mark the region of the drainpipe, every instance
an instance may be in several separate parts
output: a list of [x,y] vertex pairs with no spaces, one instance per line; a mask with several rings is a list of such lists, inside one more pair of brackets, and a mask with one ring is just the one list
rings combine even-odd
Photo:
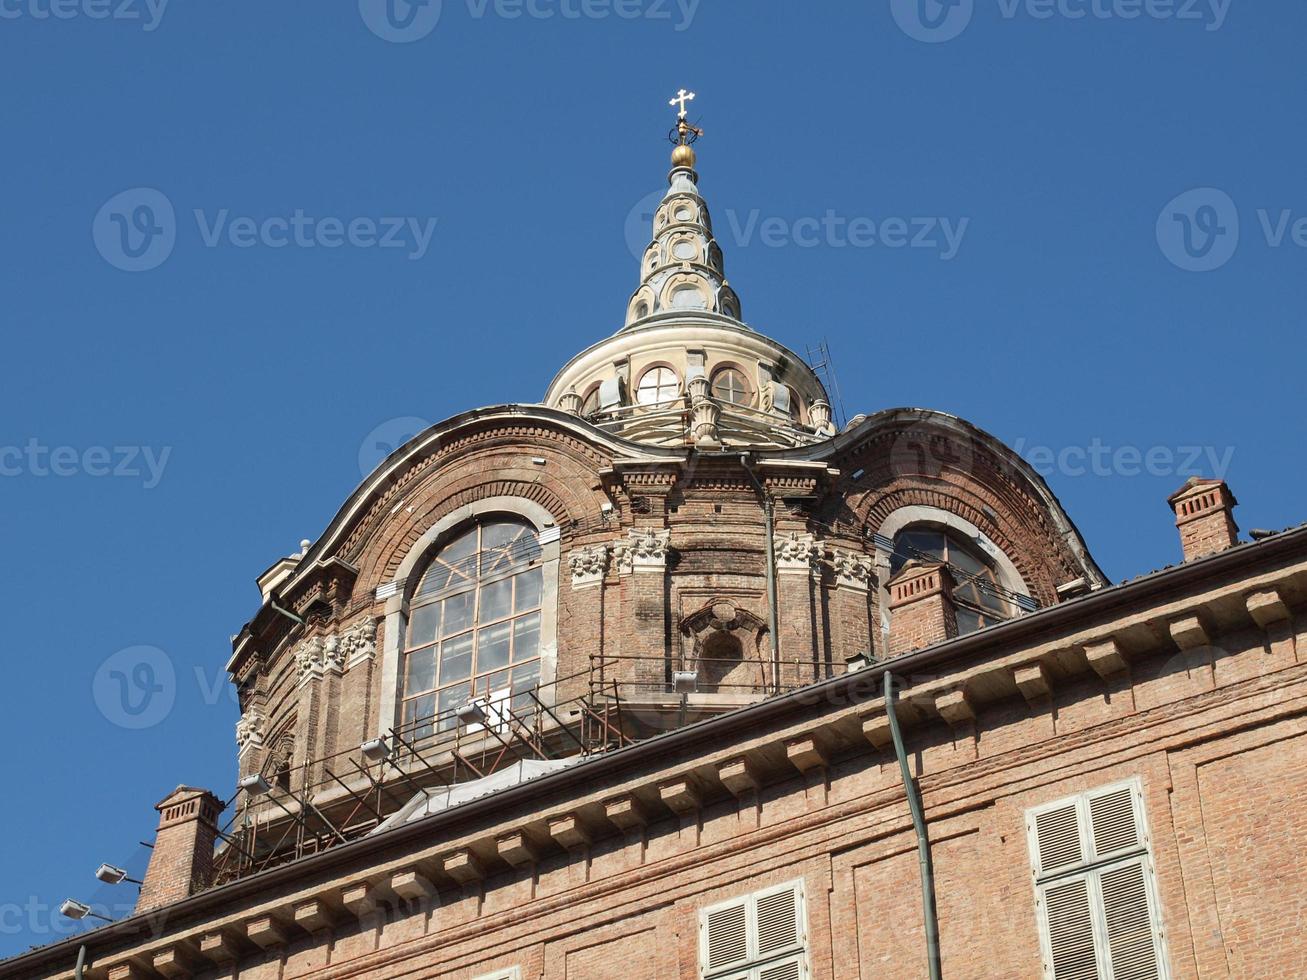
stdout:
[[772,662],[772,683],[775,693],[779,693],[781,686],[780,658],[778,624],[778,599],[775,573],[774,514],[772,500],[750,466],[747,454],[741,454],[740,462],[761,495],[765,524],[766,580],[769,608],[769,626]]
[[917,786],[910,772],[895,708],[894,678],[890,670],[884,673],[884,697],[886,713],[917,840],[929,974],[931,980],[942,980],[932,866],[922,806]]
[[86,946],[82,944],[79,948],[75,970],[75,980],[83,980],[84,976],[84,967],[86,955]]

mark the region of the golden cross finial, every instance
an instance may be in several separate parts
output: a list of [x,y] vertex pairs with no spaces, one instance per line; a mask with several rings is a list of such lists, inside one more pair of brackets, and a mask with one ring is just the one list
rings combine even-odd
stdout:
[[696,93],[681,88],[676,97],[669,101],[669,105],[675,107],[679,105],[679,112],[678,119],[683,120],[687,117],[687,113],[686,104],[696,98]]

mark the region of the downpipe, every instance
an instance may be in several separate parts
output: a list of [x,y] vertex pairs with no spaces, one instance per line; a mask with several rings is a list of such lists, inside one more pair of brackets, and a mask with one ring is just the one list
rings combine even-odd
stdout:
[[917,784],[910,772],[895,706],[896,694],[893,674],[887,670],[884,674],[884,699],[886,713],[916,836],[922,893],[923,913],[930,980],[942,980],[938,931],[932,864],[922,805]]

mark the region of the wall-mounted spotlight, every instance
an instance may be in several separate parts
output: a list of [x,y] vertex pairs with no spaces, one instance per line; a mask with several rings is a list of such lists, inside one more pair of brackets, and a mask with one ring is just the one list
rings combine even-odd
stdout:
[[697,671],[678,671],[673,673],[673,689],[676,694],[687,695],[697,691],[697,687],[698,675]]
[[64,901],[59,908],[60,914],[75,921],[80,921],[88,917],[96,918],[108,922],[116,921],[93,911],[90,906],[69,898]]
[[242,778],[239,782],[240,789],[244,791],[251,796],[257,797],[266,795],[271,792],[271,786],[263,775],[259,773],[252,773]]
[[456,715],[460,723],[466,726],[477,725],[485,725],[487,718],[483,705],[478,701],[471,701],[459,707],[456,711]]
[[384,762],[391,755],[391,747],[385,738],[380,737],[363,742],[360,749],[365,759],[373,763]]
[[102,882],[113,885],[119,884],[125,881],[141,886],[143,882],[128,876],[126,870],[107,864],[101,864],[95,873],[95,877]]

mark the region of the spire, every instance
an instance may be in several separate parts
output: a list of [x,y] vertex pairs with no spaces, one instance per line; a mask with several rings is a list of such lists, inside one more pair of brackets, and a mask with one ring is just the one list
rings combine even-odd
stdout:
[[678,120],[669,137],[675,148],[671,156],[672,167],[668,178],[669,188],[654,215],[651,240],[642,257],[640,273],[641,281],[628,306],[626,328],[661,313],[717,313],[738,322],[741,315],[739,299],[725,278],[722,251],[714,239],[708,206],[698,190],[697,156],[692,146],[704,132],[688,121],[686,105],[697,96],[682,88],[669,104],[679,108]]

